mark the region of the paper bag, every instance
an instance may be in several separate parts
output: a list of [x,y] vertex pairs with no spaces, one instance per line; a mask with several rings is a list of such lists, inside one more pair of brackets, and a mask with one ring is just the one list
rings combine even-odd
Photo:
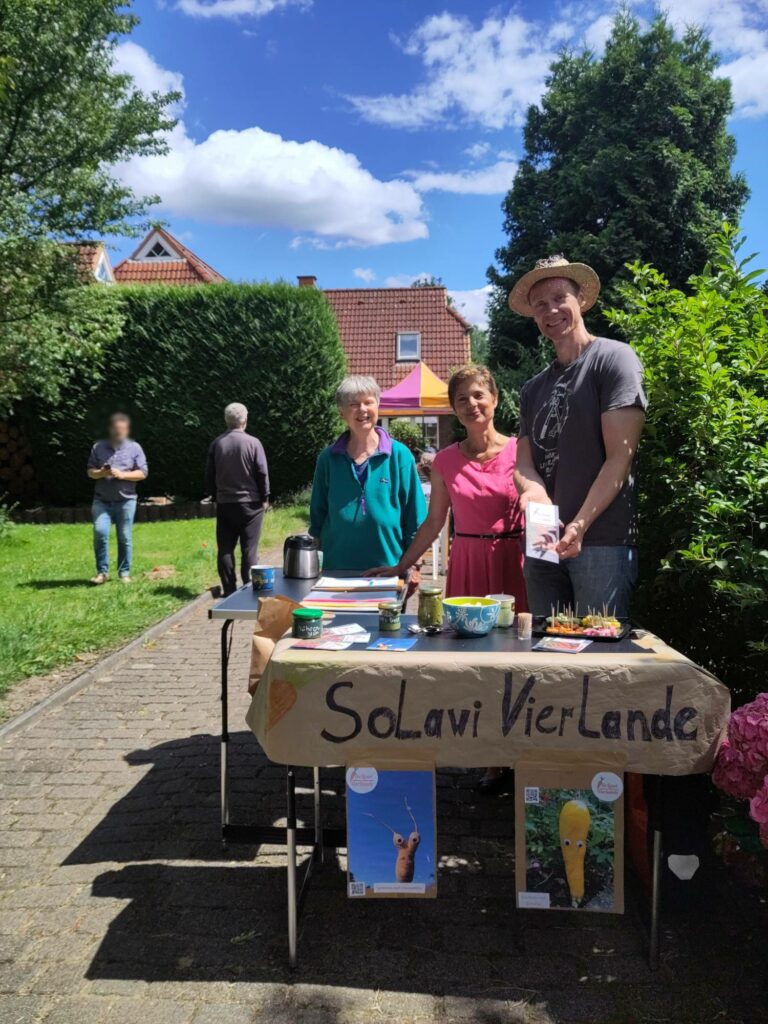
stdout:
[[248,686],[248,691],[252,696],[257,688],[263,673],[278,641],[292,625],[292,611],[301,605],[283,596],[276,596],[259,598],[259,612],[253,634]]
[[583,753],[553,753],[545,759],[529,756],[515,763],[515,846],[517,906],[521,908],[578,910],[624,913],[624,858],[623,854],[624,816],[623,777],[625,758],[617,753],[591,758]]

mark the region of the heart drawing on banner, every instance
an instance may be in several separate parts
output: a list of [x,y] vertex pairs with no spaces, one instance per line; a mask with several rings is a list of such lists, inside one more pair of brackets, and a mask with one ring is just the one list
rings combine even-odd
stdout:
[[267,732],[290,711],[296,701],[297,693],[295,686],[287,680],[278,679],[271,682],[269,689],[269,709],[267,725]]

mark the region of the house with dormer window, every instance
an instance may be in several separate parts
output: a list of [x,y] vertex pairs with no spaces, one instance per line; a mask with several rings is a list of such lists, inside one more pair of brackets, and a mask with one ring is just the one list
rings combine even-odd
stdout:
[[[375,376],[383,392],[413,392],[414,396],[428,392],[434,395],[440,382],[445,385],[453,369],[470,361],[470,324],[449,304],[447,289],[443,286],[395,288],[325,289],[325,294],[335,314],[350,373]],[[444,388],[441,401],[421,398],[418,402],[404,402],[390,411],[393,417],[410,419],[421,428],[426,442],[442,447],[452,440],[452,415]],[[299,287],[317,287],[315,276],[299,276]],[[386,400],[382,399],[382,415],[385,415]],[[413,385],[412,389],[405,385],[406,377]]]
[[224,282],[225,278],[206,263],[186,246],[162,227],[154,227],[130,256],[114,267],[114,278],[118,284],[150,284],[159,283],[177,285],[198,285]]

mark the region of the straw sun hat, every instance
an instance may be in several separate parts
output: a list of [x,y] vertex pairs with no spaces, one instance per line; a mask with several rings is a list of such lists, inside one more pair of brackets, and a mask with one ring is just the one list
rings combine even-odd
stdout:
[[582,292],[584,299],[583,312],[594,305],[600,290],[600,281],[594,270],[586,264],[569,262],[561,253],[537,261],[533,270],[529,271],[516,282],[509,295],[508,302],[511,309],[521,315],[533,318],[534,312],[529,302],[529,293],[536,283],[547,278],[566,278],[575,282]]

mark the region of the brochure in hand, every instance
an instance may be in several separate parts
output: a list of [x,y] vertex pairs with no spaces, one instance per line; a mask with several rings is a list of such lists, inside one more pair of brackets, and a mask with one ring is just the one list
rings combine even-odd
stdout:
[[560,533],[559,524],[559,506],[530,501],[526,506],[525,515],[525,552],[526,558],[536,559],[555,563],[559,563],[559,555],[553,548],[558,542]]
[[348,871],[348,896],[360,898],[405,897],[431,898],[437,895],[436,864],[435,788],[434,772],[431,768],[405,769],[387,769],[365,765],[346,767]]

